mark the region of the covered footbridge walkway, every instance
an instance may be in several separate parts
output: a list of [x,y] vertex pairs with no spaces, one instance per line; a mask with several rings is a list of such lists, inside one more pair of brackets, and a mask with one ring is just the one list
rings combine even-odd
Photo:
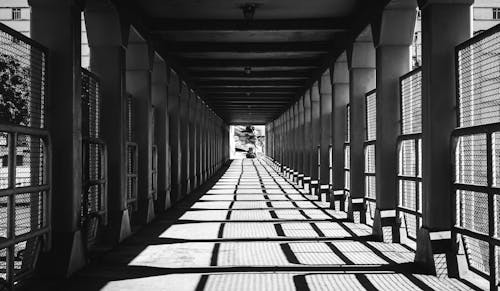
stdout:
[[[261,0],[257,1],[193,0],[30,0],[29,37],[0,24],[0,288],[26,290],[178,290],[401,289],[498,289],[500,276],[500,25],[471,35],[471,0]],[[266,125],[266,152],[256,158],[230,161],[230,125]],[[88,57],[88,67],[82,68],[82,56]],[[418,28],[419,42],[413,40]]]

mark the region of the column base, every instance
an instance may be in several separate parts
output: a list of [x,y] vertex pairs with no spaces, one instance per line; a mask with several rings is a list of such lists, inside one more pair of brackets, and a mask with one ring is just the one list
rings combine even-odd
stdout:
[[198,175],[194,175],[193,180],[192,188],[193,190],[198,188],[200,186],[199,182],[199,178]]
[[59,277],[66,278],[82,268],[86,265],[85,248],[83,242],[82,232],[78,230],[74,232],[65,232],[61,233],[55,232],[52,235],[52,248],[50,252],[40,254],[40,262],[37,266],[37,272],[45,277]]
[[308,192],[309,194],[310,190],[311,182],[311,178],[309,177],[304,176],[303,180],[303,184],[304,190]]
[[315,180],[311,180],[310,186],[309,189],[309,194],[313,196],[317,196],[318,200],[320,200],[319,189],[319,181]]
[[[329,191],[330,204],[330,208],[336,210],[345,211],[345,203],[346,197],[345,190],[333,190],[333,189]],[[338,208],[337,206],[338,203]]]
[[298,183],[298,174],[300,174],[296,171],[294,171],[293,174],[293,181],[294,183]]
[[356,223],[366,223],[366,206],[364,202],[364,198],[353,198],[350,196],[348,201],[348,205],[347,220]]
[[462,248],[459,249],[459,244],[456,239],[452,239],[451,231],[431,231],[425,227],[421,227],[417,236],[417,248],[415,258],[415,262],[419,264],[424,273],[441,277],[449,277],[456,278],[466,273],[468,269],[465,253]]
[[189,178],[184,182],[183,187],[184,185],[183,189],[184,189],[183,193],[184,197],[190,194],[191,191],[190,186],[190,180]]
[[304,174],[298,174],[297,180],[297,184],[299,187],[304,188]]
[[155,217],[154,203],[152,197],[148,197],[148,198],[143,200],[140,204],[142,205],[140,210],[139,211],[141,219],[140,218],[141,223],[145,224],[149,224]]
[[319,200],[322,201],[330,202],[330,195],[329,197],[330,186],[328,185],[321,184],[319,187]]
[[372,235],[374,236],[375,240],[390,243],[400,243],[400,231],[401,221],[397,215],[396,210],[382,210],[376,207],[374,218],[372,230]]
[[172,207],[171,198],[171,189],[169,186],[166,191],[164,209],[166,210],[171,208]]

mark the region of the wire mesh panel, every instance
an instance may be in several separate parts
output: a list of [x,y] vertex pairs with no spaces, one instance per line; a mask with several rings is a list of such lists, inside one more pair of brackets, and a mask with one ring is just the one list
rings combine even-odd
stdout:
[[372,90],[365,95],[365,131],[364,154],[364,159],[365,165],[364,176],[365,202],[368,212],[367,224],[372,224],[373,222],[376,204],[376,189],[375,166],[375,153],[376,131],[376,91]]
[[127,100],[127,145],[126,143],[127,151],[127,203],[129,211],[136,211],[138,206],[137,203],[138,181],[137,182],[138,176],[137,174],[138,170],[138,145],[134,142],[135,138],[134,126],[135,118],[135,114],[133,98],[131,95],[128,95]]
[[491,289],[497,289],[500,275],[499,260],[495,258],[500,244],[499,235],[500,201],[499,176],[500,138],[500,58],[498,52],[500,48],[500,26],[497,26],[459,45],[456,50],[457,84],[458,127],[453,134],[455,143],[454,152],[455,183],[454,183],[456,206],[456,221],[454,231],[461,235],[470,269],[476,272],[489,280]]
[[345,134],[344,149],[344,186],[347,193],[350,189],[350,107],[348,104],[346,107],[346,118],[345,120],[346,124],[345,128],[346,128]]
[[43,47],[17,32],[0,24],[0,186],[0,289],[5,285],[10,288],[16,282],[32,272],[42,245],[47,249],[50,245],[49,235],[50,229],[48,207],[50,196],[50,177],[48,127],[46,115],[47,91],[46,69],[47,65],[47,52]]
[[86,237],[87,247],[91,247],[95,242],[97,234],[99,222],[106,224],[106,214],[107,180],[106,174],[107,170],[106,145],[102,138],[101,129],[101,120],[102,116],[101,105],[102,103],[99,86],[99,82],[98,77],[83,68],[81,71],[81,84],[82,88],[81,95],[83,154],[83,177],[81,201],[81,217],[80,221]]
[[151,181],[151,190],[152,196],[154,200],[157,200],[158,188],[157,189],[158,181],[158,153],[157,146],[153,144],[152,151],[152,161],[151,166],[152,164],[152,169],[151,174],[152,172]]
[[422,141],[422,76],[421,69],[417,69],[400,78],[400,107],[401,119],[400,127],[401,133],[398,139],[398,188],[399,196],[398,211],[406,230],[406,237],[414,241],[417,239],[417,232],[421,225],[422,185],[421,171]]

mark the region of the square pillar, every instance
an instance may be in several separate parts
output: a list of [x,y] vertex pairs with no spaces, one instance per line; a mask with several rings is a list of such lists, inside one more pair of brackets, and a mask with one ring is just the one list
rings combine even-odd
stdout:
[[304,183],[304,152],[305,146],[304,135],[305,137],[304,128],[304,95],[298,100],[298,107],[296,119],[298,124],[297,135],[297,151],[298,167],[297,169],[298,173],[297,182],[299,186],[303,187]]
[[332,101],[332,80],[330,70],[328,70],[321,76],[320,87],[320,106],[321,104],[320,113],[321,124],[320,151],[320,181],[319,185],[320,193],[320,199],[323,201],[330,201],[329,191],[330,187],[330,148],[332,145],[331,133]]
[[319,165],[320,159],[318,150],[320,146],[321,142],[321,108],[319,86],[318,82],[315,82],[311,89],[311,137],[310,160],[311,160],[310,169],[311,180],[310,193],[312,195],[317,195],[320,199],[319,192],[319,182],[320,172]]
[[189,169],[190,165],[189,138],[189,96],[190,92],[187,84],[183,81],[181,84],[181,89],[179,94],[180,110],[179,109],[180,117],[180,137],[180,143],[181,161],[180,159],[181,167],[180,166],[181,173],[181,189],[180,193],[182,198],[183,198],[190,193],[190,184]]
[[170,156],[169,133],[169,125],[168,104],[167,100],[168,92],[167,73],[168,69],[162,58],[158,55],[156,55],[153,69],[152,82],[152,103],[155,109],[155,123],[154,130],[155,142],[157,149],[157,157],[158,161],[157,170],[157,200],[155,209],[159,212],[162,212],[171,207],[171,200],[170,193],[171,189],[170,182]]
[[138,198],[138,210],[137,223],[149,223],[155,217],[153,199],[151,191],[152,179],[152,152],[153,138],[152,115],[151,76],[153,57],[149,54],[150,50],[147,43],[135,43],[129,45],[127,49],[126,59],[127,65],[126,78],[127,90],[133,97],[136,101],[135,106],[136,117],[134,121],[134,130],[138,147]]
[[[33,0],[28,2],[31,6],[31,37],[49,50],[48,80],[50,91],[50,106],[47,113],[51,121],[49,127],[52,149],[52,176],[56,178],[52,184],[52,220],[52,249],[47,253],[42,253],[40,265],[49,267],[53,276],[68,276],[84,266],[85,262],[84,248],[80,226],[80,216],[82,181],[82,138],[81,131],[82,127],[81,106],[81,65],[80,60],[81,48],[80,31],[81,33],[80,7],[76,1],[50,0]],[[42,268],[42,272],[48,269]]]
[[[422,10],[422,157],[422,206],[423,224],[417,235],[417,250],[415,260],[424,266],[429,273],[435,274],[439,271],[452,277],[458,275],[457,243],[450,233],[454,223],[454,212],[452,184],[450,180],[452,176],[451,134],[457,125],[456,115],[455,50],[456,46],[471,37],[470,22],[470,5],[474,2],[470,0],[444,1],[429,0],[418,2]],[[446,267],[439,263],[446,261]]]
[[397,216],[398,196],[398,137],[401,131],[400,122],[401,118],[400,89],[399,78],[410,71],[409,52],[409,47],[412,43],[416,17],[416,1],[402,1],[397,3],[392,3],[387,6],[378,20],[372,27],[375,36],[374,41],[376,49],[376,142],[375,161],[376,207],[373,225],[373,235],[377,240],[391,242],[399,242],[400,238],[399,232],[400,228],[400,222]]
[[312,118],[311,111],[311,90],[308,90],[304,96],[304,148],[303,155],[304,177],[304,187],[306,191],[310,191],[311,179],[311,163],[312,157],[311,153],[312,143],[311,116]]
[[[112,171],[108,170],[108,195],[107,199],[108,211],[108,225],[105,232],[107,234],[105,238],[107,243],[115,245],[122,241],[131,234],[130,217],[127,207],[127,153],[126,149],[127,135],[127,127],[126,112],[127,102],[125,73],[126,69],[126,47],[128,40],[126,36],[129,30],[129,26],[123,24],[118,12],[110,2],[102,1],[86,1],[85,19],[90,52],[90,70],[100,77],[100,88],[102,96],[102,135],[107,147],[108,169],[113,169]],[[34,10],[31,15],[34,17]]]
[[333,68],[333,80],[332,117],[332,161],[333,167],[332,188],[330,196],[330,204],[333,209],[345,210],[345,171],[344,167],[345,163],[345,155],[344,151],[346,130],[347,130],[346,117],[346,108],[349,101],[349,74],[347,60],[345,53],[343,53],[336,61]]
[[372,41],[362,41],[354,42],[347,54],[348,60],[350,79],[349,97],[350,109],[350,188],[348,215],[348,219],[357,222],[366,223],[366,212],[364,200],[365,195],[364,182],[364,172],[365,162],[364,155],[365,127],[365,114],[366,110],[365,101],[365,94],[375,87],[375,52]]
[[180,126],[180,104],[179,99],[180,93],[180,81],[178,75],[172,70],[168,70],[168,103],[169,123],[170,127],[169,134],[169,140],[171,152],[171,203],[173,204],[177,202],[181,199],[181,159]]

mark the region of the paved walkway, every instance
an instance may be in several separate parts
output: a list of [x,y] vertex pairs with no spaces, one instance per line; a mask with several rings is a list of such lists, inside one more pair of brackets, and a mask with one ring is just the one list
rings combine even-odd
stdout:
[[325,203],[317,202],[278,174],[265,160],[256,159],[234,160],[222,177],[207,191],[197,199],[179,204],[169,216],[161,218],[79,273],[68,282],[67,290],[149,290],[260,290],[470,290],[468,286],[458,280],[414,274],[414,253],[404,246],[370,241],[371,227],[347,222],[343,213],[328,209]]

